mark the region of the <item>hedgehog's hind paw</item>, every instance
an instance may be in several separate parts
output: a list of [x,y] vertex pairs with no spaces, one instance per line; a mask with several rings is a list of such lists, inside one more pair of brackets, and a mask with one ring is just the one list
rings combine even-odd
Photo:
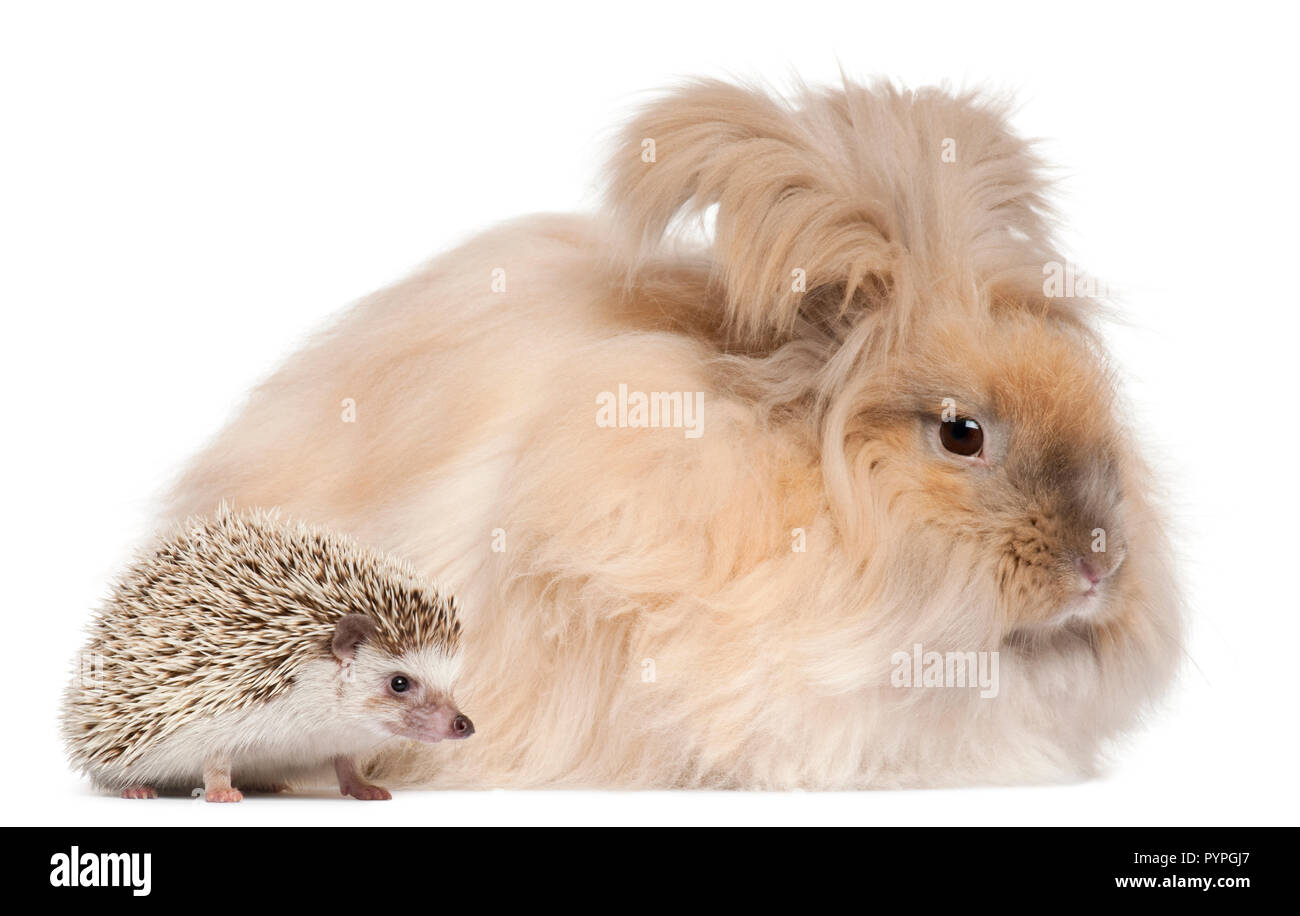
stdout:
[[155,787],[147,785],[133,785],[122,790],[120,794],[123,799],[150,799],[158,797],[158,791]]
[[206,802],[241,802],[244,796],[240,790],[231,786],[231,769],[229,763],[222,761],[218,761],[206,766],[203,773]]
[[206,802],[222,803],[239,802],[243,800],[243,794],[239,789],[228,787],[209,790],[205,794],[205,798]]

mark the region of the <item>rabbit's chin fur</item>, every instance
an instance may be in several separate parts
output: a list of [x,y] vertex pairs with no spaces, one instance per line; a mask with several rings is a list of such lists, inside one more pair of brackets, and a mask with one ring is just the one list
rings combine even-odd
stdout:
[[[537,216],[490,231],[360,304],[273,376],[180,481],[167,512],[175,518],[219,504],[274,506],[399,554],[459,592],[465,619],[461,704],[479,726],[473,741],[387,749],[371,767],[391,781],[441,787],[526,786],[846,788],[1059,781],[1093,773],[1108,740],[1132,724],[1169,683],[1179,654],[1180,609],[1149,481],[1120,414],[1088,301],[1044,294],[1044,265],[1065,260],[1053,249],[1037,160],[1006,128],[1001,108],[978,97],[849,85],[781,101],[756,89],[699,81],[648,107],[615,144],[608,203],[595,217]],[[898,672],[919,645],[921,653],[997,653],[998,692],[958,686],[902,686]],[[702,393],[700,425],[639,428],[598,412],[625,392]],[[943,451],[936,433],[946,408],[985,426],[985,456],[971,461]],[[1110,574],[1093,597],[1081,595],[1076,564],[1084,556]],[[713,227],[691,242],[689,218],[708,213]],[[1111,543],[1092,554],[1100,530]]]

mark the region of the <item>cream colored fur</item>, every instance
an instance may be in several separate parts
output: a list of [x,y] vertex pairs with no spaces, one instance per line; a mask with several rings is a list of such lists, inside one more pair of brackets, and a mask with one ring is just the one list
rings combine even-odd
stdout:
[[[1037,163],[994,106],[972,97],[848,85],[783,103],[755,90],[704,81],[684,88],[646,109],[614,149],[609,205],[598,216],[537,216],[489,231],[358,306],[274,375],[183,477],[167,513],[176,519],[226,500],[279,508],[400,555],[459,594],[466,631],[458,700],[478,729],[472,741],[390,751],[375,763],[382,779],[431,786],[694,786],[827,789],[1075,779],[1094,771],[1104,740],[1129,727],[1168,682],[1178,657],[1179,609],[1147,474],[1124,426],[1087,302],[1043,297],[1042,266],[1054,257]],[[1000,650],[1000,696],[981,700],[977,690],[891,688],[891,656],[918,643],[931,650]],[[704,435],[692,440],[679,429],[599,428],[596,397],[622,384],[634,391],[704,392]],[[1086,620],[1070,612],[1068,560],[1098,523],[1113,533],[1115,572]],[[986,424],[997,461],[963,468],[935,447],[933,426],[946,397]],[[716,211],[713,242],[682,242],[684,216]],[[356,423],[340,419],[346,398],[356,401]],[[956,162],[941,158],[945,139],[955,139]],[[805,271],[806,291],[791,288],[794,268]],[[642,160],[645,138],[655,139],[655,162]],[[493,290],[495,268],[505,269],[506,290]]]

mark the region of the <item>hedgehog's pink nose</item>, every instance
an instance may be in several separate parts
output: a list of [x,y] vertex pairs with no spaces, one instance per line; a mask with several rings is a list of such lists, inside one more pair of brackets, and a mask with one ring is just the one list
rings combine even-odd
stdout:
[[436,742],[446,739],[461,739],[470,737],[475,731],[472,722],[453,705],[444,698],[439,698],[430,703],[407,708],[404,713],[402,725],[398,733],[406,737],[425,742]]

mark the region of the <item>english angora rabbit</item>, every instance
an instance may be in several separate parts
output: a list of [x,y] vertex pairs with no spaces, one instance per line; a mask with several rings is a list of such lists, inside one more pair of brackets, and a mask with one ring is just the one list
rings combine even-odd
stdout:
[[[487,232],[360,304],[270,378],[178,483],[168,515],[210,511],[224,499],[335,527],[400,556],[459,592],[465,613],[463,701],[474,709],[479,737],[460,746],[392,747],[371,764],[386,780],[435,786],[842,788],[1070,780],[1094,771],[1106,739],[1129,727],[1169,683],[1180,654],[1181,615],[1163,525],[1120,407],[1089,298],[1053,294],[1050,272],[1066,261],[1053,245],[1039,160],[1007,127],[1003,108],[978,96],[849,84],[784,101],[750,88],[703,80],[668,94],[633,120],[613,150],[606,207],[597,216],[537,215]],[[976,661],[998,682],[963,680],[960,662]]]

